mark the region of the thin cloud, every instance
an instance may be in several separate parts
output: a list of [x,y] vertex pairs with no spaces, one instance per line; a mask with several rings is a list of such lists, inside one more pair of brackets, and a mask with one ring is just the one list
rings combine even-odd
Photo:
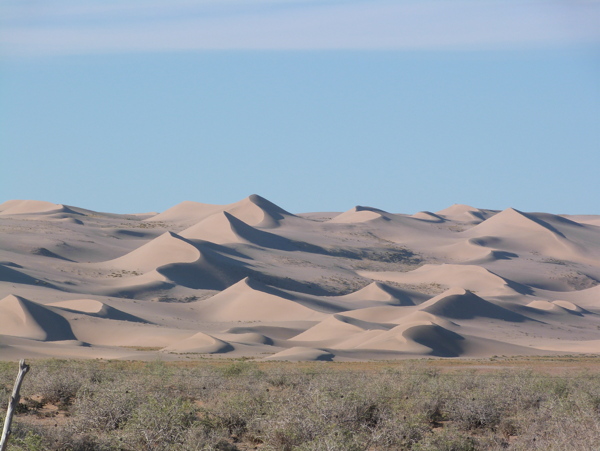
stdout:
[[0,6],[0,51],[6,55],[37,55],[227,49],[257,50],[384,49],[481,49],[541,47],[600,43],[600,3],[579,1],[473,1],[388,1],[384,0],[360,1],[260,1],[208,0],[201,2],[142,2],[130,0],[117,3],[53,3],[51,8],[46,3],[30,2],[23,4],[12,1]]

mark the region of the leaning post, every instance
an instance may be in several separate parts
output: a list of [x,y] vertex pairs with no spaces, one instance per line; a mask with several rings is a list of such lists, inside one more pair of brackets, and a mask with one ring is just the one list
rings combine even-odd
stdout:
[[5,451],[11,430],[10,428],[13,414],[16,408],[20,398],[20,388],[24,378],[30,367],[26,365],[24,360],[20,360],[19,365],[19,371],[9,403],[0,441],[0,451]]

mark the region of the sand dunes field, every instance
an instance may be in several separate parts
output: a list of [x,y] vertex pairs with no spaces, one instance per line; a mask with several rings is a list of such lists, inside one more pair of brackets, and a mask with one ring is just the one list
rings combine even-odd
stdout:
[[186,201],[158,214],[109,214],[41,201],[13,200],[0,204],[0,359],[55,357],[131,359],[186,359],[211,355],[286,360],[355,360],[412,358],[416,356],[459,357],[600,352],[600,216],[573,216],[523,212],[511,208],[497,212],[458,204],[437,212],[394,214],[374,208],[358,206],[345,212],[292,214],[258,195],[225,206]]

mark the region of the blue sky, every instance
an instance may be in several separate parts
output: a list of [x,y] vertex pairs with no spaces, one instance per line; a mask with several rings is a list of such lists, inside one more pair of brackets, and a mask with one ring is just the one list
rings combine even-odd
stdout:
[[223,205],[257,192],[293,212],[345,210],[355,205],[368,205],[394,212],[436,211],[457,202],[499,210],[510,206],[527,211],[597,214],[600,188],[600,3],[593,1],[412,1],[223,0],[187,1],[53,1],[7,0],[0,4],[0,153],[3,165],[0,199],[38,199],[112,212],[160,211],[186,199]]

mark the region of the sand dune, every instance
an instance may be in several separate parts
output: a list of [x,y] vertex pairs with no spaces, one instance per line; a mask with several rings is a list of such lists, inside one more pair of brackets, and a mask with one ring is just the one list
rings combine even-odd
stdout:
[[244,222],[252,226],[270,228],[278,226],[280,221],[286,218],[295,216],[260,196],[254,194],[236,203],[225,205],[213,205],[187,201],[181,203],[161,213],[146,220],[154,222],[159,221],[181,223],[191,225],[199,222],[214,214],[218,213],[227,212]]
[[494,215],[497,212],[489,210],[483,210],[466,205],[460,204],[456,204],[435,213],[440,217],[459,222],[475,223],[479,223]]
[[[421,344],[411,338],[410,331],[417,327],[425,326],[433,330],[438,334],[446,333],[447,337],[453,334],[449,329],[458,325],[445,319],[425,311],[400,312],[389,309],[387,318],[390,322],[370,321],[363,319],[369,315],[365,310],[359,311],[354,311],[348,314],[338,314],[332,315],[304,332],[289,340],[294,343],[322,348],[326,348],[334,354],[340,351],[367,349],[376,352],[384,352],[393,351],[403,354],[413,354],[423,352],[431,355],[431,350],[424,350]],[[435,353],[441,355],[444,344],[439,344]]]
[[482,267],[474,265],[465,265],[444,264],[440,265],[425,265],[409,273],[389,272],[357,271],[361,276],[383,281],[390,281],[407,284],[436,284],[450,288],[457,287],[486,294],[491,296],[508,295],[519,293],[526,294],[531,291],[528,287],[501,277]]
[[[7,265],[0,264],[0,282],[5,282],[13,284],[22,284],[35,285],[39,283],[39,280],[26,274],[22,272],[18,269],[11,267]],[[18,268],[22,268],[19,265]]]
[[[586,289],[581,290],[570,294],[568,299],[573,302],[584,307],[594,309],[600,308],[600,285],[599,285]],[[566,293],[560,293],[559,296],[564,297]]]
[[63,205],[43,201],[27,200],[11,200],[0,204],[0,215],[29,215],[42,214],[68,212],[72,213],[74,212]]
[[209,241],[217,244],[244,243],[271,249],[292,250],[296,249],[292,241],[288,239],[253,227],[247,224],[226,211],[224,211],[208,217],[197,224],[181,232],[181,236],[191,239],[195,239]]
[[[135,275],[125,274],[125,277],[115,277],[103,284],[90,289],[90,294],[97,296],[101,296],[125,298],[142,298],[149,294],[171,289],[176,285],[156,270],[152,270],[141,275]],[[112,275],[121,275],[121,272],[113,272]]]
[[600,227],[600,215],[570,215],[566,218],[578,223],[583,224],[594,225],[592,226]]
[[453,288],[433,298],[419,306],[420,310],[426,312],[442,317],[455,320],[462,319],[488,318],[512,322],[522,322],[530,320],[527,317],[485,300],[469,291],[459,288]]
[[443,357],[456,357],[463,354],[463,347],[464,337],[454,332],[432,323],[426,324],[416,324],[400,325],[374,339],[364,342],[359,346],[364,349],[393,350],[412,354],[429,355]]
[[258,334],[264,337],[267,337],[274,341],[284,341],[297,335],[304,329],[300,328],[277,326],[262,326],[250,325],[246,327],[234,327],[229,329],[224,332],[226,334]]
[[502,241],[499,237],[483,236],[476,238],[470,238],[437,248],[438,254],[446,255],[448,259],[452,259],[466,265],[483,265],[501,260],[509,260],[520,256],[514,252],[509,252],[495,248],[502,246]]
[[[366,322],[342,315],[334,315],[330,317],[290,340],[292,343],[299,344],[303,347],[325,349],[334,355],[343,354],[349,351],[363,352],[366,350],[371,353],[387,355],[391,352],[400,355],[423,355],[456,356],[461,354],[457,348],[457,342],[464,340],[460,335],[438,324],[435,316],[421,312],[416,312],[405,317],[400,324]],[[451,325],[447,321],[441,320],[444,325]]]
[[[117,275],[124,274],[128,279],[117,281],[116,285],[120,287],[159,287],[164,281],[194,289],[224,289],[248,275],[247,264],[219,252],[217,247],[213,246],[209,243],[191,241],[173,232],[167,232],[124,256],[107,262],[95,264],[99,267],[115,270]],[[132,278],[143,274],[145,277]]]
[[53,258],[60,259],[68,261],[73,261],[69,259],[55,253],[43,247],[38,247],[40,248],[34,248],[31,252],[32,254]]
[[234,348],[231,345],[223,341],[201,332],[198,332],[190,337],[175,343],[164,348],[163,351],[167,352],[184,353],[194,353],[207,354],[228,352]]
[[541,300],[536,300],[538,301],[533,301],[528,304],[527,303],[527,307],[538,310],[541,310],[547,312],[561,313],[568,312],[572,312],[575,310],[569,309],[565,309],[556,304],[552,302]]
[[262,320],[275,321],[305,321],[322,319],[331,309],[331,305],[314,303],[308,307],[305,299],[284,298],[275,294],[266,286],[250,279],[246,278],[204,302],[199,311],[202,318],[209,321],[258,321]]
[[0,359],[62,357],[179,360],[210,354],[278,360],[357,360],[414,358],[423,356],[452,358],[518,354],[598,353],[600,318],[600,216],[521,212],[511,208],[499,211],[457,204],[434,213],[425,210],[410,216],[360,205],[342,213],[308,213],[295,215],[255,194],[224,206],[185,201],[159,214],[112,214],[47,202],[14,200],[0,205]]
[[197,261],[200,257],[200,252],[191,242],[176,234],[171,232],[167,232],[139,248],[124,256],[111,261],[106,262],[103,266],[135,271],[144,272],[149,271],[170,263],[184,263]]
[[387,305],[389,306],[379,306],[360,308],[343,312],[343,315],[369,322],[382,323],[390,323],[397,324],[408,316],[415,314],[415,309],[408,307],[402,307]]
[[0,330],[3,335],[7,335],[44,341],[76,340],[70,326],[69,322],[54,310],[21,297],[13,295],[10,295],[0,300]]
[[[588,261],[590,251],[586,248],[572,239],[586,230],[582,225],[555,215],[531,214],[526,213],[510,208],[490,218],[465,232],[468,237],[486,238],[491,237],[495,238],[493,246],[498,249],[518,252],[525,249],[529,252],[536,252],[562,260],[581,261]],[[572,229],[568,233],[569,238],[565,235],[566,229]]]
[[184,223],[196,223],[215,213],[223,211],[222,206],[189,201],[184,201],[163,212],[152,216],[143,220],[146,222],[161,222]]
[[385,303],[392,305],[413,305],[417,302],[423,301],[426,296],[424,296],[420,293],[408,290],[403,290],[389,286],[381,282],[373,282],[357,291],[336,298],[339,300],[350,301],[373,301]]
[[558,300],[554,300],[556,301],[552,301],[553,304],[571,312],[582,313],[590,313],[578,305],[568,301]]
[[255,194],[241,201],[228,206],[226,211],[239,219],[252,226],[266,228],[270,228],[278,226],[281,220],[283,220],[287,217],[293,217],[295,216],[264,198]]
[[75,218],[69,216],[69,217],[56,218],[56,221],[66,224],[70,224],[83,225],[84,223],[82,220]]
[[445,221],[445,219],[439,215],[428,211],[422,211],[416,213],[412,215],[413,218],[420,219],[426,221],[440,223]]
[[294,347],[277,353],[265,359],[266,360],[276,360],[299,361],[332,361],[336,357],[332,353],[325,350],[305,347]]
[[95,317],[122,321],[141,322],[147,322],[136,316],[124,312],[114,308],[99,301],[91,299],[80,299],[78,300],[68,300],[45,304],[48,306],[58,307],[58,308],[69,311],[89,314]]
[[416,299],[420,299],[420,294],[396,289],[379,283],[374,283],[348,295],[336,296],[320,296],[280,289],[259,282],[248,277],[233,285],[207,300],[202,302],[198,310],[204,319],[223,322],[240,320],[249,321],[315,321],[326,317],[326,315],[357,309],[379,306],[389,306],[414,305],[411,295]]
[[184,237],[190,239],[195,239],[209,241],[219,244],[235,243],[244,242],[248,242],[244,235],[248,234],[250,226],[234,217],[230,214],[223,211],[212,215],[204,219],[197,224],[184,230],[180,234]]
[[177,262],[166,264],[156,268],[156,272],[174,284],[193,289],[216,290],[222,290],[228,287],[249,275],[252,271],[249,264],[219,252],[213,248],[204,244],[197,244],[196,247],[200,252],[200,258],[193,262]]
[[361,206],[357,206],[329,220],[330,223],[357,223],[370,221],[378,219],[389,220],[391,215],[385,211],[373,208]]
[[309,341],[326,342],[336,341],[342,338],[346,339],[350,335],[361,334],[366,331],[377,330],[388,330],[396,325],[390,324],[385,324],[366,321],[340,314],[334,314],[302,333],[292,338],[293,341]]

